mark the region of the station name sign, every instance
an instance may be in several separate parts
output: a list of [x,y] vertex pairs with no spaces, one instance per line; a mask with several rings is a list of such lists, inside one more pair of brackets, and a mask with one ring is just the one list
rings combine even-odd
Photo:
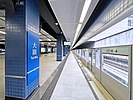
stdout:
[[28,55],[27,64],[28,65],[27,68],[27,75],[28,73],[27,78],[27,84],[29,85],[30,84],[39,77],[39,62],[40,48],[39,39],[39,35],[35,33],[29,32],[27,32],[28,36],[27,47],[27,51]]

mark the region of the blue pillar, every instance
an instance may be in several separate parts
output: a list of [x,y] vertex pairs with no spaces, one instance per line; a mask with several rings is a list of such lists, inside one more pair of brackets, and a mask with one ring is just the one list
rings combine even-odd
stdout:
[[66,56],[66,47],[67,46],[63,45],[63,56]]
[[66,56],[67,54],[67,47],[66,45],[65,50]]
[[66,54],[68,54],[70,50],[70,46],[67,46],[66,49]]
[[48,54],[48,46],[46,45],[44,45],[45,50],[45,54]]
[[51,53],[55,52],[54,51],[54,49],[53,51],[54,47],[51,47]]
[[5,72],[6,76],[5,80],[6,88],[6,96],[11,97],[25,99],[30,95],[39,84],[39,39],[39,22],[40,18],[39,9],[39,0],[19,0],[20,2],[16,7],[13,14],[8,15],[6,12],[6,43],[5,64]]
[[68,52],[68,47],[66,47],[66,55]]
[[57,61],[62,61],[63,51],[63,40],[62,35],[58,35],[57,38]]

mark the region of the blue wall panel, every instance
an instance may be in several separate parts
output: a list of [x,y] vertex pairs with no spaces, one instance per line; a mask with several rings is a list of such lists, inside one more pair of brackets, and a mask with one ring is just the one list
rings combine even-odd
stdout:
[[29,85],[30,84],[38,78],[39,78],[39,68],[36,69],[27,75],[27,85]]
[[39,35],[29,32],[28,33],[28,48],[27,46],[28,50],[28,63],[27,61],[28,65],[28,72],[38,67],[39,67],[39,59],[40,49],[39,45],[40,47],[39,40]]

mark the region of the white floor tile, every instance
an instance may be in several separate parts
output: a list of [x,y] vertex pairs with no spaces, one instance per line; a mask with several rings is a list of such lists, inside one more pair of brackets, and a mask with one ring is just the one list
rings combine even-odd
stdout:
[[95,98],[85,78],[82,72],[73,55],[74,54],[70,54],[67,60],[63,70],[58,81],[54,91],[52,95],[51,100],[95,100]]

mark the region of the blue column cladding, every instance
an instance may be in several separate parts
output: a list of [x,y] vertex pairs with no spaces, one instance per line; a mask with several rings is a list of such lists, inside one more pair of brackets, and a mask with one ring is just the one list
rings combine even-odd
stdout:
[[48,46],[46,45],[44,45],[45,50],[45,54],[48,54]]
[[63,45],[63,56],[66,56],[66,47],[67,46]]
[[[29,74],[27,76],[26,94],[28,96],[39,84],[39,67],[38,69],[39,65],[39,32],[40,16],[39,1],[40,0],[26,0],[26,31],[28,31],[28,36],[30,35],[31,38],[32,36],[32,43],[29,45],[33,45],[31,46],[32,48],[32,57],[37,57],[38,54],[38,59],[34,59],[30,62],[28,59],[28,70],[27,68]],[[37,47],[38,51],[37,53],[36,51],[37,55],[35,54],[34,56],[34,50],[37,48],[33,48],[33,46],[34,42]],[[31,62],[36,62],[36,64],[34,63]],[[28,58],[29,59],[31,56],[28,57]],[[29,72],[33,71],[32,72],[32,73]],[[28,41],[30,41],[29,39]]]
[[58,35],[57,38],[57,61],[61,61],[62,60],[63,52],[62,53],[63,49],[62,51],[63,47],[63,44],[62,35]]
[[70,46],[66,46],[66,54],[68,54],[70,50]]
[[[36,39],[32,39],[33,43],[33,46],[31,42],[32,47],[31,51],[29,51],[35,54],[30,56],[35,57],[38,55],[39,51],[38,52],[39,47],[38,42],[39,44],[39,20],[40,16],[39,9],[39,0],[20,0],[20,2],[16,7],[13,14],[9,15],[6,12],[6,44],[5,63],[5,67],[6,81],[5,79],[6,85],[6,96],[11,97],[26,99],[34,89],[38,86],[39,82],[39,67],[38,63],[34,66],[30,65],[28,60],[29,56],[28,55],[29,53],[28,42],[30,45],[28,36],[32,34],[31,38],[35,38]],[[31,79],[30,75],[31,77],[32,72],[34,73],[38,73]],[[34,45],[38,48],[33,48],[34,46]],[[39,58],[38,57],[37,62],[39,62]]]

